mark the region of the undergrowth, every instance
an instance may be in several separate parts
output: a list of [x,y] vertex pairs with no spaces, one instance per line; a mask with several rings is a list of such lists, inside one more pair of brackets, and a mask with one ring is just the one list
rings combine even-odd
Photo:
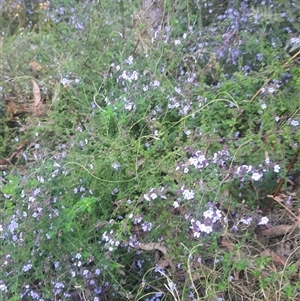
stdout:
[[[55,0],[50,2],[25,2],[10,1],[7,6],[0,2],[3,15],[1,78],[0,212],[1,216],[0,283],[0,300],[177,300],[298,300],[300,295],[299,274],[299,248],[289,242],[299,231],[299,164],[297,160],[300,139],[299,118],[299,6],[296,1],[187,1],[183,2],[163,1],[66,1]],[[33,99],[38,93],[32,89],[32,82],[39,86],[41,109],[38,114],[32,114]],[[286,220],[283,232],[272,232],[282,219]],[[279,179],[285,180],[278,196]],[[289,248],[276,248],[280,241]],[[270,200],[275,201],[270,212]]]

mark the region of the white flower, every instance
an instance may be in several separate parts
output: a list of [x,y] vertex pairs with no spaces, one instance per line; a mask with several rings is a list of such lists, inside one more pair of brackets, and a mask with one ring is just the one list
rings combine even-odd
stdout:
[[262,175],[258,173],[253,173],[252,178],[254,181],[259,181],[262,177]]
[[132,56],[128,56],[130,57],[126,60],[125,61],[126,63],[130,65],[133,64],[133,57]]
[[175,40],[175,45],[180,45],[181,43],[181,41],[179,40]]
[[175,91],[179,94],[181,94],[182,93],[181,88],[175,87]]
[[152,192],[150,196],[152,200],[156,199],[157,198],[157,194],[153,193]]
[[155,87],[159,87],[160,86],[160,82],[157,80],[156,79],[153,83],[154,88]]
[[141,225],[141,226],[144,232],[151,231],[152,227],[152,223],[150,222],[146,222]]
[[280,166],[278,164],[274,166],[274,172],[278,173],[280,170]]
[[135,104],[131,102],[127,102],[129,103],[125,103],[124,107],[126,111],[127,110],[132,110],[136,108]]
[[208,218],[212,218],[214,213],[212,210],[208,210],[204,212],[203,215],[206,219]]
[[190,200],[194,198],[194,192],[191,190],[185,190],[184,189],[183,194],[185,200]]
[[200,236],[200,232],[194,232],[193,234],[195,238],[199,238]]
[[299,125],[299,122],[295,120],[292,120],[290,124],[293,126],[295,126],[295,127]]
[[269,222],[269,218],[267,217],[262,217],[259,222],[258,225],[265,225]]
[[203,215],[205,218],[206,219],[208,218],[212,220],[212,223],[214,223],[221,219],[222,215],[221,211],[217,209],[215,212],[212,210],[208,210],[203,213]]
[[201,232],[206,232],[208,234],[212,232],[213,232],[213,230],[211,226],[207,226],[203,224],[201,224],[200,227],[199,226]]
[[178,208],[179,207],[179,203],[176,201],[175,200],[173,204],[174,208]]
[[252,221],[252,218],[250,217],[248,218],[243,218],[239,221],[246,225],[250,225]]
[[37,176],[37,180],[41,183],[44,183],[44,178],[42,177]]

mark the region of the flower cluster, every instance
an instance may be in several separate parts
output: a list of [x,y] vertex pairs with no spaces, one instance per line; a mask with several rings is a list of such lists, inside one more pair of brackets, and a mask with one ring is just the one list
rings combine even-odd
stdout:
[[149,192],[143,195],[144,200],[146,200],[151,206],[151,201],[152,201],[158,198],[158,197],[162,199],[166,199],[166,194],[165,196],[166,188],[167,187],[162,187],[161,189],[157,189],[151,188]]
[[193,218],[190,220],[190,225],[191,223],[190,229],[192,229],[193,235],[194,237],[198,238],[202,235],[205,234],[209,234],[213,232],[214,230],[214,225],[218,222],[224,223],[225,219],[223,216],[221,211],[211,204],[208,211],[203,212],[203,220],[201,223],[200,221]]

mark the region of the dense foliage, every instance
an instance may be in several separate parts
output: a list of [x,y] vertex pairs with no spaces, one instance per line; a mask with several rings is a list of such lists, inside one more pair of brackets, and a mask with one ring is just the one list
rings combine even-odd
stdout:
[[[277,225],[283,205],[295,221],[299,204],[299,165],[297,161],[300,139],[299,115],[300,73],[298,54],[300,47],[299,1],[222,1],[218,0],[158,1],[90,1],[56,0],[49,1],[0,1],[3,18],[0,105],[0,217],[0,296],[1,300],[183,300],[298,300],[300,295],[299,272],[299,247],[278,254],[257,233]],[[287,194],[281,198],[282,204],[269,212],[270,198],[282,178],[286,180],[281,190]]]

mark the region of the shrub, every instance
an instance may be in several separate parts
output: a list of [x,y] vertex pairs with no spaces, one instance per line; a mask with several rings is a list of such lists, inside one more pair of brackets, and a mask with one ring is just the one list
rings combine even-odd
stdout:
[[[265,4],[254,1],[252,6],[246,1],[188,1],[183,4],[161,1],[140,5],[136,1],[104,2],[53,1],[44,12],[51,27],[42,27],[43,21],[38,20],[36,30],[24,29],[21,34],[5,31],[3,75],[6,79],[2,88],[3,95],[22,99],[22,103],[32,105],[32,87],[29,80],[34,78],[40,89],[45,109],[38,117],[28,113],[8,115],[3,123],[2,139],[6,145],[0,151],[10,161],[1,173],[1,263],[3,275],[0,279],[0,293],[4,300],[213,300],[237,300],[242,296],[247,300],[267,298],[275,295],[278,300],[296,300],[300,285],[295,281],[296,258],[284,262],[271,251],[264,252],[262,238],[257,234],[276,223],[263,215],[267,196],[273,193],[299,149],[298,65],[284,49],[291,33],[297,33],[298,20],[296,6],[287,7],[286,3]],[[297,177],[300,165],[294,162],[291,176]],[[12,134],[8,134],[8,122],[15,122]],[[23,51],[10,53],[11,46]],[[26,139],[27,143],[16,144]],[[271,271],[271,262],[276,268]]]

